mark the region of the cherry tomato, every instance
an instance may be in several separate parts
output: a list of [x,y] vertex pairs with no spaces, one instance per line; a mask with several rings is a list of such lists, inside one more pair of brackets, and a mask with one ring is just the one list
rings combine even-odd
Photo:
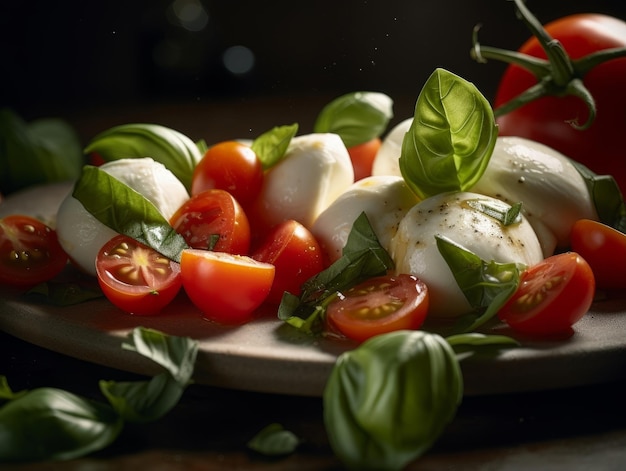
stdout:
[[571,332],[571,328],[589,310],[595,294],[595,279],[591,268],[584,258],[574,252],[568,252],[551,256],[530,267],[522,273],[518,289],[498,313],[499,318],[505,322],[513,329],[522,333],[538,336],[545,336],[565,334]]
[[209,319],[222,324],[240,324],[250,321],[253,317],[254,312],[266,299],[270,291],[274,279],[275,269],[273,265],[257,261],[249,257],[198,249],[187,249],[182,251],[181,260],[181,270],[183,287],[190,299],[204,314]]
[[208,249],[236,254],[246,254],[250,246],[250,226],[246,215],[241,206],[233,196],[225,190],[217,189],[210,189],[195,195],[182,205],[170,219],[170,223],[177,232],[183,236],[189,246],[193,248]]
[[232,194],[238,202],[245,206],[256,199],[261,189],[263,181],[263,170],[261,162],[257,155],[248,145],[235,141],[225,141],[217,144],[208,149],[204,156],[195,168],[192,180],[191,194],[195,195],[206,190],[215,188],[225,190]]
[[353,180],[357,181],[366,177],[371,176],[372,170],[373,162],[382,142],[380,138],[374,138],[366,142],[347,149],[351,159],[355,175]]
[[180,290],[182,284],[179,264],[170,260],[151,248],[144,245],[125,235],[118,235],[113,238],[102,247],[96,258],[96,271],[99,284],[103,292],[112,304],[127,312],[138,315],[153,315],[158,313],[173,300]]
[[11,215],[0,220],[0,283],[23,288],[30,287],[51,279],[61,272],[68,262],[68,257],[59,243],[55,231],[42,222],[32,217],[21,215]]
[[626,290],[626,234],[612,228],[600,222],[584,219],[578,221],[573,225],[570,238],[572,250],[580,254],[590,265],[594,273],[597,288],[609,290]]
[[396,276],[387,275],[369,279],[341,294],[328,306],[326,314],[329,330],[336,330],[348,338],[360,342],[376,335],[403,329],[418,329],[424,321],[428,312],[429,298],[427,287],[422,281],[411,275],[401,274]]
[[[587,130],[577,130],[569,124],[573,119],[583,124],[588,116],[588,109],[581,100],[574,97],[546,97],[540,98],[497,118],[500,135],[515,135],[541,142],[582,163],[598,174],[609,174],[614,176],[622,191],[626,194],[626,161],[622,137],[626,124],[626,94],[624,90],[624,78],[626,74],[626,58],[618,58],[596,66],[583,77],[584,84],[594,98],[597,106],[597,115],[592,125]],[[570,57],[576,59],[603,49],[626,46],[626,22],[612,17],[598,14],[577,14],[564,17],[544,26],[549,35],[561,42]],[[501,80],[494,102],[495,107],[501,106],[537,82],[534,75],[516,65],[511,65],[506,70]],[[520,48],[520,52],[542,58],[546,56],[537,39],[533,36]]]
[[276,226],[266,237],[264,241],[251,255],[256,260],[274,265],[276,269],[274,281],[267,301],[279,305],[285,290],[297,296],[301,294],[301,287],[304,282],[321,271],[324,267],[322,254],[318,242],[307,228],[295,220],[288,220]]

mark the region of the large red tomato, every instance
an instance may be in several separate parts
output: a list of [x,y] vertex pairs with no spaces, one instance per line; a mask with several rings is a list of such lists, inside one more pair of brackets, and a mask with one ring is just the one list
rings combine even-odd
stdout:
[[[585,123],[590,113],[582,99],[572,96],[561,97],[551,96],[539,98],[497,118],[501,135],[515,135],[539,141],[582,163],[598,174],[609,174],[614,176],[622,191],[626,194],[626,148],[623,143],[623,133],[626,128],[626,95],[624,88],[626,77],[626,57],[620,57],[597,65],[584,75],[583,82],[595,100],[597,113],[594,121],[588,129],[580,130],[573,127],[570,122]],[[573,59],[578,59],[601,50],[626,46],[626,22],[616,18],[599,14],[577,14],[564,17],[544,26],[547,33],[553,38],[561,42],[568,55]],[[496,108],[519,95],[538,81],[529,71],[512,64],[506,70],[499,86],[494,102]],[[536,37],[532,37],[518,51],[536,57],[547,58],[545,53]]]

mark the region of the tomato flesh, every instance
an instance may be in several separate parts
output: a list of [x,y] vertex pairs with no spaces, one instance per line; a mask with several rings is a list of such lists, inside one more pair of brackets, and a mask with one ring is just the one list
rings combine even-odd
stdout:
[[181,273],[183,286],[189,298],[202,312],[206,318],[221,324],[241,324],[251,320],[255,311],[266,299],[270,291],[274,277],[275,269],[273,265],[257,261],[249,257],[198,249],[185,249],[181,255]]
[[22,288],[27,288],[52,279],[61,272],[68,262],[68,257],[59,243],[55,231],[44,223],[32,217],[21,215],[11,215],[0,220],[0,283]]
[[96,271],[99,284],[103,292],[112,304],[127,312],[138,315],[153,315],[158,313],[174,299],[180,290],[182,284],[179,264],[170,260],[151,248],[144,245],[125,235],[118,235],[105,244],[98,253],[96,261]]
[[583,219],[576,222],[572,228],[570,238],[572,250],[580,254],[590,265],[594,273],[597,288],[608,290],[626,290],[626,234],[597,221]]
[[524,271],[520,278],[520,285],[514,294],[500,310],[497,315],[515,331],[536,336],[547,336],[571,333],[571,327],[584,316],[592,304],[595,292],[595,279],[591,268],[584,258],[574,252],[568,252],[551,256]]
[[194,195],[180,207],[170,219],[170,223],[177,232],[181,234],[191,248],[208,249],[236,254],[245,254],[249,251],[251,237],[248,219],[243,209],[236,199],[227,191],[219,189],[210,189]]
[[404,329],[419,329],[427,316],[429,301],[428,289],[422,281],[411,275],[405,274],[393,275],[388,275],[369,279],[339,295],[327,308],[326,317],[330,331],[337,331],[350,339],[361,342],[376,335]]
[[264,241],[251,255],[256,260],[274,265],[276,270],[274,281],[267,299],[269,303],[280,304],[284,291],[299,296],[301,292],[301,287],[304,282],[321,271],[324,267],[323,257],[318,242],[307,228],[295,220],[288,220],[278,225],[267,234]]

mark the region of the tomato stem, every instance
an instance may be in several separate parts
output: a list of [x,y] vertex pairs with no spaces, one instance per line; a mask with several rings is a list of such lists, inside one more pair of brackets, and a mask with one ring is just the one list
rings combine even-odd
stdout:
[[582,125],[574,118],[568,122],[577,129],[582,130],[589,128],[595,119],[596,113],[596,104],[592,95],[583,83],[584,76],[592,69],[600,64],[610,60],[626,56],[626,48],[614,48],[595,52],[578,59],[571,59],[560,42],[549,35],[543,26],[524,4],[524,0],[514,0],[517,16],[525,23],[546,53],[547,60],[531,56],[527,54],[481,45],[478,40],[478,27],[474,27],[473,38],[473,47],[470,54],[473,59],[480,63],[485,63],[489,59],[494,59],[524,68],[536,77],[537,83],[509,101],[494,110],[495,116],[502,116],[539,98],[547,96],[555,96],[560,97],[575,96],[584,102],[589,112],[586,120]]

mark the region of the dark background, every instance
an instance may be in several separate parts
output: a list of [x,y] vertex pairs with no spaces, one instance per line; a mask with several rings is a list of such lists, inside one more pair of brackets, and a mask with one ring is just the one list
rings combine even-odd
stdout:
[[[27,119],[50,115],[74,117],[116,108],[138,109],[171,102],[196,109],[214,103],[251,101],[256,97],[292,97],[290,106],[297,107],[297,96],[326,98],[357,90],[380,90],[393,97],[402,116],[410,112],[422,84],[436,67],[443,67],[475,83],[490,100],[505,65],[499,63],[477,64],[469,56],[473,26],[482,22],[481,43],[515,50],[530,34],[524,25],[515,17],[512,1],[503,0],[364,0],[352,1],[330,0],[301,1],[175,0],[43,1],[3,0],[0,9],[0,34],[2,61],[0,106],[9,106]],[[620,0],[556,1],[529,0],[527,4],[543,23],[564,15],[588,10],[626,18],[626,3]],[[254,56],[254,67],[247,73],[232,73],[224,66],[223,55],[232,46],[245,46]]]

